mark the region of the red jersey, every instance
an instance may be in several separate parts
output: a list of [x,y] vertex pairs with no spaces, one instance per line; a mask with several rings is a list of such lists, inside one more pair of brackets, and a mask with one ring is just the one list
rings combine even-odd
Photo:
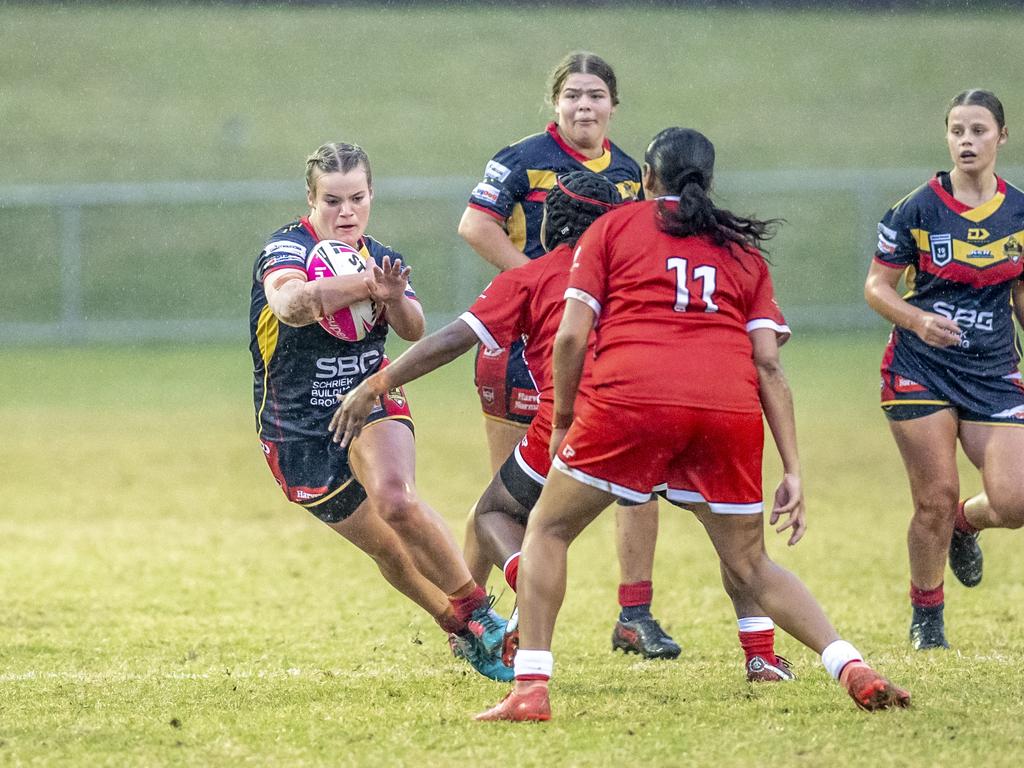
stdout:
[[487,349],[507,348],[514,341],[522,337],[526,341],[524,355],[540,397],[541,410],[549,410],[553,403],[553,384],[551,370],[551,350],[564,308],[564,295],[572,259],[572,249],[566,245],[560,245],[540,258],[498,275],[484,290],[473,305],[460,316],[473,330]]
[[[731,244],[719,246],[706,236],[676,237],[663,232],[657,225],[659,200],[637,202],[609,212],[597,220],[578,241],[565,296],[588,303],[597,316],[596,360],[591,373],[595,396],[607,402],[633,407],[642,398],[643,403],[694,407],[737,412],[760,412],[758,377],[753,362],[749,332],[758,328],[771,328],[786,339],[790,332],[775,301],[767,264],[761,256]],[[675,205],[673,198],[662,198],[662,205]]]

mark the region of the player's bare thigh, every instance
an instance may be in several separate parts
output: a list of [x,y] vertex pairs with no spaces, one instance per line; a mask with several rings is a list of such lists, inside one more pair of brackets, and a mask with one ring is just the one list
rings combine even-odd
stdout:
[[528,425],[510,422],[487,417],[484,421],[489,452],[492,475],[496,474],[526,433]]
[[991,424],[963,421],[960,425],[960,439],[965,452],[972,463],[981,471],[983,484],[989,503],[996,512],[1002,523],[1008,527],[1019,527],[1024,524],[1024,424]]

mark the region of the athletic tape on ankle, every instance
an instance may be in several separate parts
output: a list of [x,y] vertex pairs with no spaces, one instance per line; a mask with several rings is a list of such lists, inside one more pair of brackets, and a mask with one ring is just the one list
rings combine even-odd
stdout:
[[851,661],[863,661],[863,657],[857,649],[849,643],[843,640],[836,640],[827,646],[821,654],[822,662],[826,669],[833,678],[838,680],[843,668]]
[[755,616],[751,617],[743,617],[738,619],[737,622],[739,632],[749,632],[773,630],[775,626],[771,618],[764,616]]
[[531,650],[520,648],[516,653],[514,663],[514,672],[517,677],[524,675],[539,675],[551,678],[553,670],[553,656],[550,651],[538,650]]

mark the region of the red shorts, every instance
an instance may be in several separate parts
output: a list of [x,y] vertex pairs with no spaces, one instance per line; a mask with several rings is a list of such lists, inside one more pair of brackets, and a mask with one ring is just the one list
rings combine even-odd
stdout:
[[713,512],[724,514],[760,514],[763,509],[762,481],[763,423],[761,413],[736,413],[685,407],[646,406],[641,410],[630,410],[592,398],[582,405],[553,464],[557,468],[581,482],[635,502],[647,501],[652,491],[662,492],[669,501],[679,504],[706,503]]
[[526,433],[514,451],[519,466],[530,476],[543,485],[551,466],[551,460],[549,449],[551,434],[550,407],[541,407],[531,423]]

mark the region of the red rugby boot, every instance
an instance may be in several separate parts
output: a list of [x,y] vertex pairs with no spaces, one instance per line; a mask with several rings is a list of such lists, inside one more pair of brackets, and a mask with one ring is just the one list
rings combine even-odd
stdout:
[[548,721],[551,716],[547,681],[531,681],[529,682],[518,682],[502,701],[490,709],[473,717],[478,721],[506,721],[525,722]]
[[841,681],[858,707],[868,711],[873,711],[896,707],[905,708],[910,706],[911,696],[909,692],[895,685],[863,662],[850,662],[841,674]]

